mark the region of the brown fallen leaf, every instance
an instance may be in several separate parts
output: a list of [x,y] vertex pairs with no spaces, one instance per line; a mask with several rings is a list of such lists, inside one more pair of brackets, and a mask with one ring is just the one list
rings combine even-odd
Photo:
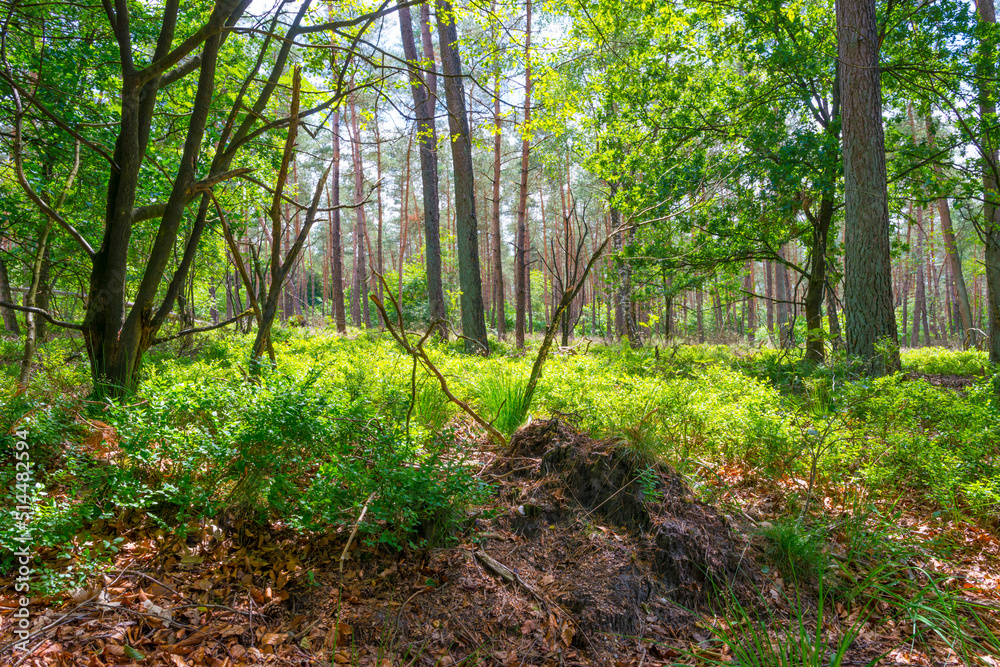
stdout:
[[288,636],[287,634],[281,633],[267,633],[263,638],[262,643],[265,645],[276,646],[285,642]]

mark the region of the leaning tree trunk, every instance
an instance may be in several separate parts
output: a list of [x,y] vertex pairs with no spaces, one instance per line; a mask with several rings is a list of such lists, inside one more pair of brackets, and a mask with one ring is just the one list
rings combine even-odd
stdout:
[[489,350],[482,294],[482,283],[478,244],[478,231],[475,200],[474,167],[472,159],[469,122],[466,110],[461,61],[458,46],[456,19],[450,0],[437,0],[437,15],[442,65],[444,74],[455,182],[456,231],[458,249],[461,319],[466,351],[487,355]]
[[881,374],[898,370],[900,365],[896,324],[892,301],[891,269],[887,187],[875,0],[839,0],[836,5],[841,97],[841,109],[845,190],[845,292],[847,352],[861,358],[867,373]]

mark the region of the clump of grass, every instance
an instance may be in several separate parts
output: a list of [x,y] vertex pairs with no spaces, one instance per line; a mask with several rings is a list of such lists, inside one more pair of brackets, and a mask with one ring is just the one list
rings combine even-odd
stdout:
[[821,575],[827,560],[822,549],[822,541],[820,536],[797,521],[782,521],[764,526],[760,532],[766,541],[766,554],[788,580],[803,581]]
[[[814,623],[800,596],[788,600],[790,604],[788,624],[781,623],[771,610],[762,618],[740,603],[731,592],[724,597],[726,621],[713,628],[713,632],[731,655],[724,661],[708,658],[707,664],[736,664],[746,667],[839,667],[845,664],[845,658],[848,650],[858,637],[865,621],[863,614],[851,625],[845,628],[835,644],[829,645],[823,635],[825,593],[820,579],[818,603]],[[866,663],[866,667],[876,664],[882,655]],[[773,609],[761,596],[762,608]]]
[[524,392],[527,381],[526,377],[516,373],[510,366],[504,364],[485,369],[474,384],[474,391],[483,410],[483,417],[493,422],[494,427],[506,436],[510,435],[523,423],[525,416],[522,407]]

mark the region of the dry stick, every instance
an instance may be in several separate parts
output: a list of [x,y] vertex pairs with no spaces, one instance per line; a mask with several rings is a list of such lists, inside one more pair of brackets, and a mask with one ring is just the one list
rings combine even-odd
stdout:
[[521,579],[518,574],[497,561],[483,550],[478,550],[473,554],[485,567],[496,574],[509,583],[518,583],[551,612],[553,609],[563,614],[579,631],[593,651],[594,648],[587,635],[583,633],[579,623],[574,619],[573,615],[557,603],[550,601]]
[[339,559],[339,574],[341,578],[340,586],[338,591],[337,608],[337,612],[334,621],[334,630],[336,638],[332,648],[335,652],[340,639],[340,616],[342,608],[343,578],[343,571],[348,551],[358,532],[360,524],[362,523],[370,505],[376,494],[372,492],[367,499],[353,527],[352,531]]
[[347,553],[357,534],[361,523],[362,523],[370,505],[375,496],[375,491],[367,499],[357,520],[349,537],[349,539],[341,555],[339,563],[339,572],[342,576],[343,572],[344,562],[346,561]]
[[467,414],[501,444],[503,448],[507,448],[507,440],[496,428],[482,417],[465,402],[455,396],[450,390],[445,377],[430,359],[423,347],[424,343],[431,335],[445,321],[440,319],[433,321],[428,329],[415,345],[408,340],[409,333],[403,328],[403,324],[400,305],[396,300],[382,275],[376,273],[384,287],[385,294],[392,302],[398,314],[396,326],[391,323],[383,303],[376,294],[369,295],[392,336],[407,353],[422,364],[428,372],[435,376],[448,400],[455,404]]

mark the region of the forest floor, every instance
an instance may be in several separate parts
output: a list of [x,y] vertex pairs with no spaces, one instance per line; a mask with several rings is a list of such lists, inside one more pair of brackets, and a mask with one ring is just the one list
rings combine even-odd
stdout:
[[[458,418],[459,443],[491,494],[448,536],[430,521],[416,530],[432,547],[395,549],[359,537],[360,516],[326,532],[296,530],[278,520],[263,523],[235,510],[169,527],[140,509],[125,509],[89,525],[79,539],[119,546],[80,587],[31,599],[32,654],[10,652],[17,604],[12,573],[0,573],[0,664],[11,665],[336,665],[453,667],[457,665],[785,665],[1000,665],[1000,545],[996,522],[967,520],[934,509],[919,493],[905,491],[859,515],[857,494],[832,478],[810,482],[793,472],[768,477],[745,462],[701,463],[699,476],[683,475],[664,463],[652,463],[613,435],[592,439],[571,414],[533,420],[515,434],[505,452],[488,445]],[[120,453],[117,428],[88,417],[81,442],[94,458],[114,462]],[[800,523],[810,506],[824,516],[818,552],[810,555],[808,543],[777,528]],[[949,391],[962,391],[969,379],[940,373],[911,373],[912,379]]]

